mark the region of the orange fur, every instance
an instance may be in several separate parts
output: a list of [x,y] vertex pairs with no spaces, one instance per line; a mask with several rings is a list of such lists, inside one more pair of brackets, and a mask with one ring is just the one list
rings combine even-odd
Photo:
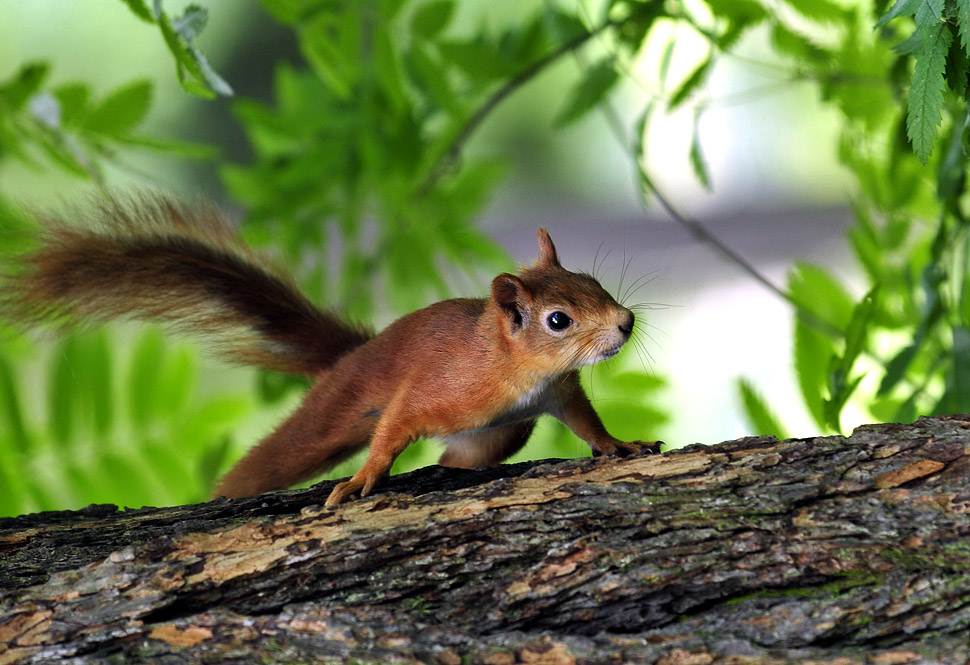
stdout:
[[562,269],[550,235],[540,228],[538,261],[514,275],[502,274],[493,279],[490,298],[445,300],[401,318],[376,335],[343,322],[337,315],[314,308],[284,276],[234,242],[223,220],[210,208],[193,210],[159,197],[127,203],[101,202],[94,217],[100,228],[74,227],[57,218],[48,221],[39,248],[21,257],[21,271],[3,280],[0,312],[17,321],[62,317],[102,320],[120,316],[166,321],[181,329],[215,336],[220,349],[234,360],[314,375],[315,381],[299,409],[254,448],[219,482],[215,496],[241,497],[290,486],[324,471],[369,443],[371,452],[360,471],[334,488],[326,504],[334,505],[354,495],[366,496],[388,472],[395,458],[415,439],[428,436],[446,439],[442,465],[469,467],[500,463],[524,445],[538,416],[548,412],[563,421],[598,454],[624,454],[653,448],[653,444],[621,441],[609,435],[580,386],[577,368],[615,355],[631,335],[634,318],[591,277]]

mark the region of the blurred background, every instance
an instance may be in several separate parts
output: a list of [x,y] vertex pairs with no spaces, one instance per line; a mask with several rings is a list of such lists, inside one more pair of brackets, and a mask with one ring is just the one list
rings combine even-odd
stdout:
[[[251,242],[292,268],[312,298],[383,326],[405,311],[454,295],[484,296],[491,275],[534,259],[537,227],[548,228],[567,268],[594,272],[608,290],[639,306],[638,342],[616,360],[588,371],[583,380],[612,432],[624,438],[662,439],[672,447],[765,433],[759,407],[779,419],[786,434],[808,437],[833,431],[813,415],[793,354],[795,310],[789,302],[695,234],[659,203],[652,186],[688,221],[697,221],[784,293],[798,261],[811,262],[854,303],[870,288],[848,237],[860,188],[844,154],[846,126],[856,121],[819,78],[779,38],[782,28],[834,59],[852,32],[873,43],[851,48],[890,50],[871,33],[876,7],[847,1],[820,3],[815,16],[782,3],[538,1],[444,2],[306,2],[162,3],[163,18],[139,1],[0,0],[0,79],[9,95],[0,109],[0,193],[12,228],[20,228],[22,207],[59,207],[107,187],[114,192],[147,187],[216,200]],[[129,324],[75,334],[6,332],[0,374],[0,514],[77,507],[97,500],[132,506],[204,499],[215,477],[298,403],[305,381],[223,366],[189,342]],[[550,421],[518,458],[587,454],[582,443]],[[45,72],[18,105],[9,100],[29,63],[43,63]],[[434,462],[439,449],[432,443],[409,450],[394,471]],[[872,411],[847,403],[836,421],[842,432],[873,418]],[[741,377],[765,402],[744,409]],[[177,54],[165,34],[165,21],[190,52]],[[352,474],[359,459],[330,474]],[[61,112],[52,121],[45,99]]]

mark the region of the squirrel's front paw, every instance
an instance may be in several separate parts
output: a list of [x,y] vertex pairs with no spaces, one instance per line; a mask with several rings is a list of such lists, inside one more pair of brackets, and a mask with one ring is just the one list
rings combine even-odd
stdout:
[[337,484],[331,492],[325,503],[327,507],[335,506],[341,503],[345,500],[354,496],[362,487],[361,483],[356,483],[351,479]]
[[632,455],[657,454],[661,452],[662,441],[647,442],[638,440],[626,442],[617,440],[610,445],[608,449],[604,450],[593,448],[593,455],[598,456],[605,455],[613,457],[626,457]]
[[627,452],[634,455],[655,454],[659,454],[661,451],[661,446],[666,445],[661,441],[657,441],[647,442],[639,440],[628,442],[622,442],[621,445],[626,447]]
[[362,470],[348,480],[337,484],[332,491],[325,503],[327,507],[335,506],[341,503],[348,498],[362,498],[368,496],[381,477],[381,475],[368,475]]

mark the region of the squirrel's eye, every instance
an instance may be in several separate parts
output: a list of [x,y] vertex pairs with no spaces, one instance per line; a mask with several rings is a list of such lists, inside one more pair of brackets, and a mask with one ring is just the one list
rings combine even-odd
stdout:
[[557,331],[563,330],[572,324],[572,319],[566,314],[560,311],[556,311],[547,316],[547,324],[550,329]]

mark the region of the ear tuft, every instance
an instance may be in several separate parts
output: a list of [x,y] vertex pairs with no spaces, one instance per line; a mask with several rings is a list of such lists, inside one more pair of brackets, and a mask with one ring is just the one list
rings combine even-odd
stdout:
[[561,267],[558,258],[556,249],[548,232],[543,228],[539,228],[538,233],[539,255],[538,253],[537,264],[543,267],[554,268]]
[[509,320],[515,328],[521,328],[528,324],[529,316],[528,304],[531,300],[531,296],[525,284],[517,277],[507,273],[503,273],[494,278],[491,285],[492,299]]

